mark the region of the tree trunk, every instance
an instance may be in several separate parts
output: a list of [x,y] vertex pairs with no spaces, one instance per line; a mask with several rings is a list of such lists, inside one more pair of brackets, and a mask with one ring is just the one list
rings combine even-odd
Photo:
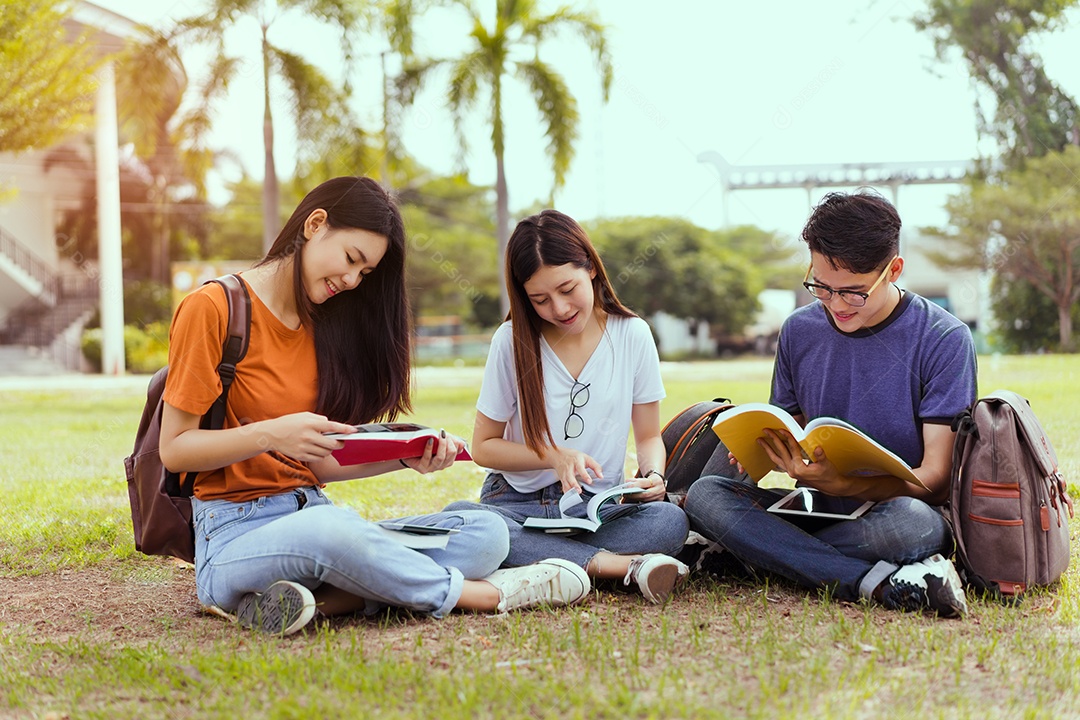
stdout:
[[506,256],[506,251],[510,234],[509,224],[508,191],[505,174],[503,153],[499,151],[496,155],[497,170],[495,187],[496,191],[496,217],[498,248],[498,255],[497,259],[501,310],[504,318],[509,311],[510,306],[505,274]]
[[1064,305],[1058,304],[1059,318],[1059,334],[1060,344],[1062,352],[1070,353],[1074,351],[1072,325],[1071,306],[1067,301]]
[[278,209],[279,201],[279,193],[273,151],[273,127],[270,103],[270,52],[267,37],[267,26],[262,27],[263,37],[262,43],[264,79],[264,118],[263,129],[265,157],[263,195],[263,252],[268,252],[274,242],[278,231],[279,217]]
[[506,259],[506,251],[510,235],[509,222],[509,203],[504,160],[505,150],[503,121],[501,107],[501,78],[503,74],[501,66],[492,76],[492,101],[493,105],[492,122],[492,140],[496,161],[496,226],[498,249],[497,261],[501,311],[504,318],[509,314],[510,304],[505,273]]
[[171,225],[168,213],[168,200],[166,192],[167,182],[164,177],[158,175],[155,179],[155,187],[157,210],[158,215],[157,240],[155,244],[157,248],[157,260],[153,279],[167,286],[171,285],[170,268],[170,231]]

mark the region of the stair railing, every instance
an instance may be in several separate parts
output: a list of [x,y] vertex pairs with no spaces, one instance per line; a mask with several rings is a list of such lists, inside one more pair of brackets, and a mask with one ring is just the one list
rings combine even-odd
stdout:
[[18,267],[43,286],[41,293],[37,296],[40,301],[49,306],[55,305],[57,301],[57,276],[48,264],[8,232],[0,226],[0,253],[7,257]]

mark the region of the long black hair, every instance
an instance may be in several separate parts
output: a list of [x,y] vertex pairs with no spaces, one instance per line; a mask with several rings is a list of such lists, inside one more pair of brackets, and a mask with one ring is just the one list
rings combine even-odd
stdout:
[[545,408],[540,345],[541,329],[544,323],[529,300],[524,284],[542,267],[570,264],[595,274],[592,280],[594,295],[594,308],[608,315],[634,317],[634,313],[620,302],[609,280],[599,255],[585,232],[573,218],[553,209],[548,209],[520,221],[508,241],[505,263],[505,280],[510,301],[509,318],[512,322],[513,348],[524,439],[527,447],[538,454],[546,446],[555,446]]
[[[403,220],[393,198],[381,185],[367,177],[340,177],[326,181],[309,192],[294,211],[259,266],[293,257],[293,286],[301,324],[313,330],[318,368],[318,390],[316,411],[333,420],[353,424],[390,420],[411,409],[411,345],[410,310],[404,279],[406,241]],[[329,229],[356,228],[386,236],[389,245],[379,265],[356,288],[334,295],[318,306],[310,301],[303,283],[302,254],[305,221],[316,208],[325,210]]]

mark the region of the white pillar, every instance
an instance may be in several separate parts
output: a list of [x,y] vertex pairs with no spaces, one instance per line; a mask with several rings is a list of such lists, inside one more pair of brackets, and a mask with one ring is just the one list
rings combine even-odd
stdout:
[[117,103],[113,61],[105,62],[97,73],[98,79],[95,107],[95,154],[98,222],[100,310],[102,333],[102,372],[106,375],[123,376],[125,369],[125,352],[123,336],[124,319],[121,233]]

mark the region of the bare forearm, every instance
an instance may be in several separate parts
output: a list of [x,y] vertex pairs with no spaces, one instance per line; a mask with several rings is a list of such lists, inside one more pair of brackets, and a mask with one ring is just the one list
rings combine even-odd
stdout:
[[261,423],[256,422],[245,426],[219,430],[190,429],[167,441],[163,439],[160,449],[161,460],[165,467],[174,472],[194,472],[218,469],[253,457],[272,448],[272,444]]
[[642,475],[654,470],[664,475],[666,460],[666,453],[662,437],[654,436],[636,443],[636,451],[638,467]]
[[491,438],[480,443],[471,449],[474,460],[478,465],[495,470],[510,472],[519,472],[548,469],[554,467],[551,461],[539,456],[523,444],[513,442],[500,438]]

